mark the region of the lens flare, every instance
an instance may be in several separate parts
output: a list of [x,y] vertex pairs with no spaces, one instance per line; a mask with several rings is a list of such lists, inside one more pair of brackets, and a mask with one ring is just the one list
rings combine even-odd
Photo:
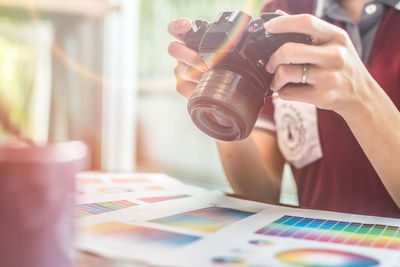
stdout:
[[[248,26],[248,22],[245,17],[241,17],[240,21],[233,29],[232,33],[231,38],[229,38],[224,42],[223,42],[217,50],[217,52],[215,56],[212,60],[212,65],[216,65],[224,59],[227,55],[228,54],[224,51],[229,51],[237,41],[241,38],[243,31],[243,29],[247,27]],[[242,10],[246,13],[249,14],[253,14],[259,10],[256,11],[256,0],[250,0],[245,2],[245,4]],[[188,71],[188,75],[190,76],[194,75],[197,71],[196,69],[193,69]]]
[[[215,56],[212,60],[212,65],[216,65],[224,59],[232,48],[241,38],[245,28],[247,28],[249,22],[246,18],[245,16],[244,16],[240,18],[239,23],[235,24],[231,33],[231,34],[230,38],[228,38],[222,43],[218,49],[216,49],[217,52]],[[248,14],[252,14],[254,12],[256,0],[252,0],[251,1],[247,1],[245,6],[243,10],[244,10],[244,12]]]

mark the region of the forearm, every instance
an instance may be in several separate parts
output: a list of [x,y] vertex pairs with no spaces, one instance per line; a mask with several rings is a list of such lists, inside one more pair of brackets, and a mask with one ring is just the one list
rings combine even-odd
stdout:
[[349,107],[352,107],[339,113],[346,121],[363,150],[381,179],[384,185],[395,202],[400,208],[400,166],[399,162],[400,156],[400,112],[382,89],[371,77],[365,82],[360,84],[364,89],[365,94],[361,96],[362,102],[358,101]]
[[[256,200],[277,203],[279,202],[281,179],[283,168],[283,159],[279,152],[275,141],[269,142],[255,142],[254,132],[250,137],[244,140],[235,142],[225,142],[217,141],[219,151],[226,175],[235,193]],[[258,146],[265,143],[264,155],[260,150]],[[256,141],[260,141],[259,137]]]

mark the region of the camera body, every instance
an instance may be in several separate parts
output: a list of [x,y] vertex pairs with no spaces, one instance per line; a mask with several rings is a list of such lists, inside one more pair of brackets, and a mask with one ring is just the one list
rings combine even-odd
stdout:
[[264,104],[264,98],[272,94],[269,86],[273,76],[265,70],[265,66],[272,54],[283,44],[289,42],[312,44],[314,40],[308,35],[296,33],[287,33],[271,34],[265,31],[264,23],[279,15],[275,13],[263,13],[260,18],[253,20],[251,16],[241,11],[221,12],[216,21],[210,24],[204,21],[194,20],[192,30],[186,34],[184,39],[187,46],[198,52],[210,69],[203,74],[196,88],[188,102],[188,111],[193,121],[198,128],[207,134],[217,139],[225,141],[233,141],[246,138],[253,129],[259,113]]

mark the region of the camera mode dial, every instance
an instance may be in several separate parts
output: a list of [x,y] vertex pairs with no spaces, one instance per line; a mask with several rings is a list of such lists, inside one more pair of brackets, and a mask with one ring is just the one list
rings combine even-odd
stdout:
[[264,34],[264,21],[261,19],[258,19],[254,20],[249,24],[248,29],[249,34],[251,34],[253,38],[259,38],[263,36]]
[[196,20],[192,22],[192,28],[189,32],[185,34],[185,42],[188,47],[198,52],[199,50],[199,45],[205,33],[209,27],[209,23],[205,21],[200,20]]

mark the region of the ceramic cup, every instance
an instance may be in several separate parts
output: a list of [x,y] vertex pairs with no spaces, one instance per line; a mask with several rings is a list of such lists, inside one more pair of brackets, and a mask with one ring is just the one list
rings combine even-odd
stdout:
[[67,142],[46,146],[35,146],[22,143],[0,144],[0,266],[15,267],[73,267],[74,256],[73,244],[74,228],[74,202],[75,176],[77,172],[85,170],[88,165],[87,150],[86,146],[80,142]]

